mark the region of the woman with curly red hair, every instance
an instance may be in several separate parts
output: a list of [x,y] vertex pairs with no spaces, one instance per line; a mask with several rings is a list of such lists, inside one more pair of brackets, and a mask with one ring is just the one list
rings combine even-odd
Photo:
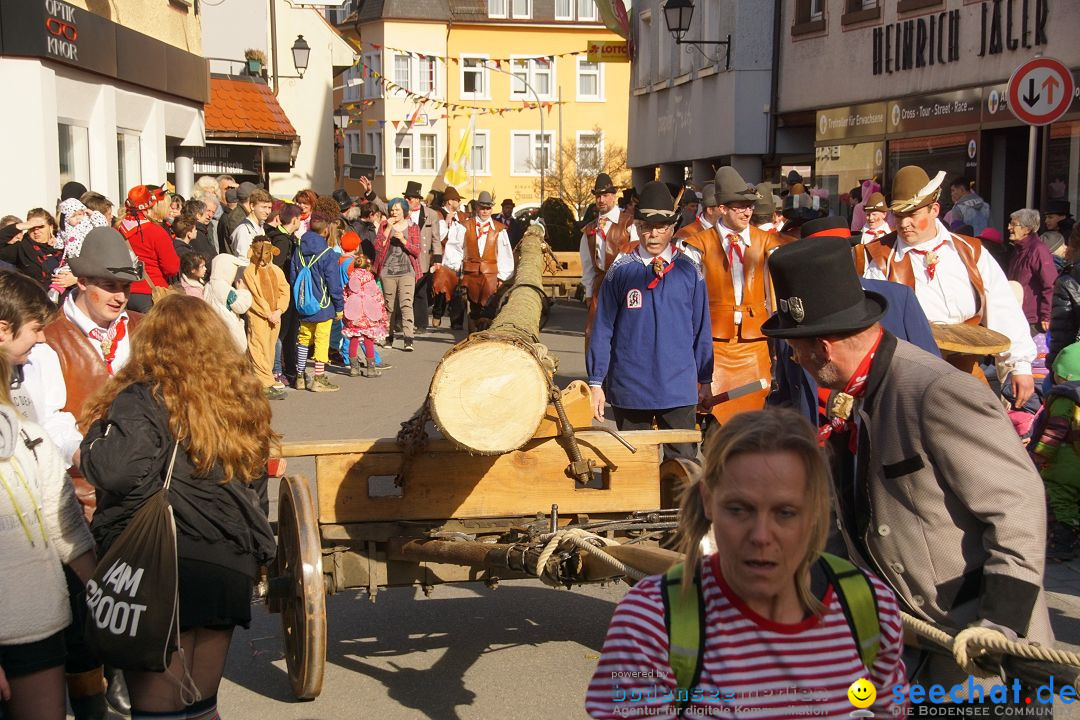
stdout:
[[[132,719],[186,711],[186,718],[217,718],[216,697],[234,627],[249,625],[252,590],[259,566],[272,559],[276,546],[257,487],[265,491],[267,459],[278,437],[271,428],[271,408],[245,356],[234,344],[222,320],[208,304],[192,296],[173,294],[156,303],[133,337],[131,358],[84,408],[84,421],[87,431],[81,448],[83,473],[98,490],[98,508],[90,528],[103,554],[118,537],[139,507],[162,487],[174,443],[179,445],[169,493],[177,526],[180,644],[182,652],[174,653],[167,672],[125,672],[132,703]],[[203,700],[187,707],[175,678],[190,675]]]

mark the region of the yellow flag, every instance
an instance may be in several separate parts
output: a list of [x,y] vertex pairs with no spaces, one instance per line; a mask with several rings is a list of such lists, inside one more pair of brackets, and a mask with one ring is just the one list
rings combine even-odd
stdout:
[[475,123],[475,115],[473,115],[468,126],[462,130],[462,136],[453,154],[449,159],[447,168],[444,174],[444,178],[447,185],[463,185],[467,180],[471,170],[470,164],[472,139]]

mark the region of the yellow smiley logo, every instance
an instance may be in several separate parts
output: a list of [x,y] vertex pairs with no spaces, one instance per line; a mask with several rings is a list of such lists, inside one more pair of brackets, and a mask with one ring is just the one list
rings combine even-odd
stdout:
[[848,690],[848,698],[852,705],[863,710],[873,704],[876,699],[876,691],[872,683],[864,678],[860,678],[857,682],[852,683]]

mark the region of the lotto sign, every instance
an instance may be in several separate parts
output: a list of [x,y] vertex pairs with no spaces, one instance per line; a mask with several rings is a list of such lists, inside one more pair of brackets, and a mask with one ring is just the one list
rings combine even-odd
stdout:
[[1008,85],[1008,107],[1017,118],[1028,125],[1039,126],[1050,124],[1062,116],[1073,103],[1074,85],[1071,72],[1060,62],[1051,58],[1039,57],[1024,63],[1013,72]]
[[595,41],[589,41],[587,48],[587,62],[593,63],[604,62],[629,62],[628,45],[626,41],[606,41],[599,40]]

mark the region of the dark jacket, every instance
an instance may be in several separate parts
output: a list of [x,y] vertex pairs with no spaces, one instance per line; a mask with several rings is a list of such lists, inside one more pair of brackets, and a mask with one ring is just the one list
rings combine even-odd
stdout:
[[1059,277],[1053,289],[1052,311],[1050,321],[1048,351],[1046,361],[1047,367],[1051,367],[1055,356],[1067,346],[1080,340],[1080,264],[1075,263],[1067,266]]
[[232,242],[231,237],[234,230],[248,217],[248,213],[243,204],[238,203],[234,209],[223,215],[218,224],[218,246],[221,253],[232,253]]
[[[81,444],[81,468],[87,479],[97,490],[98,505],[90,527],[102,554],[125,528],[136,511],[163,485],[174,442],[168,427],[168,410],[144,385],[132,385],[117,395],[105,418],[94,423]],[[266,563],[276,555],[273,534],[256,488],[238,481],[222,484],[223,470],[216,465],[207,476],[197,477],[185,447],[180,445],[169,494],[176,522],[178,557],[216,564],[255,577],[258,565]]]
[[1054,284],[1058,273],[1048,248],[1038,235],[1032,233],[1016,244],[1016,250],[1010,260],[1008,270],[1006,274],[1009,280],[1018,282],[1024,290],[1022,308],[1027,321],[1032,324],[1050,321],[1051,312],[1051,302]]
[[373,264],[376,257],[375,241],[377,233],[377,229],[374,223],[363,221],[357,223],[357,232],[361,239],[361,251]]
[[11,264],[20,272],[31,278],[44,290],[48,290],[53,272],[59,267],[63,252],[48,245],[37,244],[30,240],[28,235],[24,235],[17,243],[9,244],[11,239],[20,232],[14,222],[0,231],[0,261]]
[[293,253],[298,242],[294,235],[287,233],[278,226],[272,226],[266,225],[266,235],[273,246],[279,250],[278,255],[274,256],[272,262],[282,270],[287,278],[289,275],[289,270]]
[[210,239],[210,225],[206,224],[196,223],[196,236],[189,245],[190,249],[200,254],[205,258],[208,268],[211,267],[213,259],[218,254],[218,250]]
[[339,255],[327,246],[327,240],[314,231],[307,231],[301,238],[298,250],[292,257],[288,276],[290,287],[294,285],[303,264],[311,267],[311,274],[315,286],[316,296],[321,296],[325,287],[330,302],[315,314],[308,316],[299,316],[302,322],[320,322],[333,319],[336,314],[343,311],[343,301],[342,286],[338,261]]

